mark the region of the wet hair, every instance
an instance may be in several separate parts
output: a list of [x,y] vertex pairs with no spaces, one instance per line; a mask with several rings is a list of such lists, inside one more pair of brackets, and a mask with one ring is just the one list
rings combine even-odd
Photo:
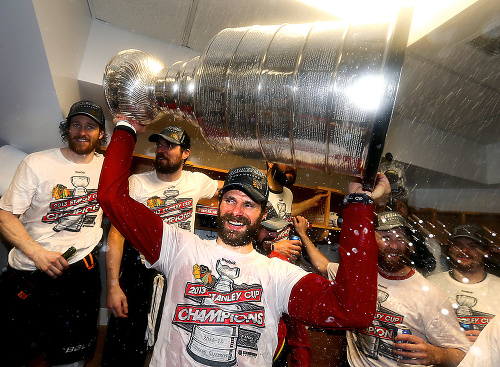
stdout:
[[[71,121],[66,119],[60,122],[59,127],[61,137],[62,141],[66,143],[69,132],[69,126]],[[99,148],[100,148],[107,143],[109,135],[105,133],[105,132],[104,128],[99,124],[98,123],[99,130],[100,132],[104,132],[103,136],[99,139]]]

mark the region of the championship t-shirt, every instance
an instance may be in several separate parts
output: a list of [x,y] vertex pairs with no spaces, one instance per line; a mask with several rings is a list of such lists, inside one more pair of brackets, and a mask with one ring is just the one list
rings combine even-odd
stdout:
[[[74,263],[80,260],[90,253],[99,242],[102,236],[101,220],[103,215],[97,200],[97,189],[104,156],[96,153],[89,164],[77,164],[66,159],[59,148],[29,154],[25,157],[17,169],[12,182],[4,195],[0,200],[0,208],[11,212],[16,215],[20,215],[19,219],[31,237],[47,250],[64,253],[69,247],[74,246],[78,251],[69,259],[69,263]],[[14,248],[10,251],[8,259],[10,266],[19,270],[35,270],[34,264],[20,249]]]
[[139,174],[133,175],[129,178],[129,188],[130,196],[139,202],[145,205],[162,218],[166,224],[174,224],[183,229],[193,232],[195,216],[196,205],[199,199],[207,198],[211,198],[215,195],[218,183],[203,173],[187,171],[183,170],[180,178],[176,181],[166,182],[159,179],[155,171],[151,171]]

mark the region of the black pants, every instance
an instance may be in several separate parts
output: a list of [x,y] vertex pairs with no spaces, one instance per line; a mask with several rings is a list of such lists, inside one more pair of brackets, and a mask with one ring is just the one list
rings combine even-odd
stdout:
[[102,367],[124,366],[131,367],[143,367],[147,354],[147,344],[145,337],[148,320],[148,314],[151,304],[153,288],[153,281],[158,272],[152,269],[147,269],[142,263],[138,251],[125,243],[121,266],[120,279],[120,286],[127,297],[128,307],[128,318],[118,318],[111,315],[108,323],[105,341],[101,363]]
[[24,365],[42,352],[50,364],[65,364],[82,360],[94,353],[98,330],[97,324],[101,287],[99,266],[95,254],[89,254],[86,258],[77,262],[64,271],[62,275],[54,279],[41,272],[33,276],[31,271],[20,271],[9,267],[0,276],[0,329],[4,339],[0,345],[1,365],[10,366]]

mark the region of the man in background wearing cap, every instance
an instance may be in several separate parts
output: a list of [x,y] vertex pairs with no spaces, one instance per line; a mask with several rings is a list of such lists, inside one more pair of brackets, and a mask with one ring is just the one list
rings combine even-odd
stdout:
[[[290,355],[290,359],[291,365],[288,367],[307,367],[311,366],[311,358],[312,358],[308,335],[304,324],[294,320],[284,314],[282,318],[279,322],[278,331],[278,344],[273,361],[273,367],[280,367],[287,366],[288,355]],[[276,213],[268,212],[267,216],[262,222],[253,243],[256,251],[270,258],[278,258],[284,261],[289,262],[288,258],[281,254],[273,251],[273,244],[280,232],[290,225],[290,223],[278,217]]]
[[[409,192],[406,186],[405,167],[400,163],[394,160],[391,153],[386,153],[380,165],[379,169],[385,174],[389,181],[391,186],[391,193],[388,201],[384,208],[377,209],[376,212],[389,211],[393,211],[399,213],[405,220],[411,230],[410,239],[413,244],[411,255],[412,267],[426,277],[432,274],[438,273],[447,269],[446,265],[446,261],[441,254],[441,245],[433,238],[429,234],[425,234],[411,224],[411,217],[410,208],[408,204],[408,198]],[[420,229],[426,229],[421,226]]]
[[450,264],[450,271],[434,275],[428,278],[432,282],[444,291],[449,297],[455,309],[456,314],[461,325],[470,341],[474,343],[480,332],[494,316],[500,314],[500,278],[485,272],[485,257],[488,253],[489,243],[482,228],[475,224],[465,223],[453,228],[450,234],[450,242],[446,249]]
[[[112,314],[109,319],[101,363],[102,367],[120,366],[143,367],[147,353],[147,344],[152,345],[154,340],[156,314],[162,315],[157,302],[152,302],[152,295],[161,292],[161,287],[154,287],[155,278],[161,273],[144,266],[144,258],[128,241],[124,247],[124,238],[115,227],[111,226],[107,243],[106,261],[107,265],[107,304]],[[155,170],[133,175],[129,178],[130,196],[150,209],[167,223],[173,224],[180,228],[193,232],[196,205],[199,199],[211,198],[217,193],[218,182],[201,173],[183,170],[184,163],[190,155],[190,137],[183,128],[176,126],[167,126],[160,133],[152,134],[148,141],[156,143],[155,160]],[[157,278],[155,283],[163,283],[163,279]],[[146,339],[146,329],[149,334]]]
[[[270,259],[253,250],[252,241],[265,215],[269,189],[266,176],[256,168],[248,166],[234,168],[228,172],[223,187],[220,191],[217,220],[219,237],[215,240],[202,240],[198,236],[165,223],[148,209],[129,197],[127,181],[136,134],[144,132],[146,127],[132,119],[116,120],[116,128],[107,152],[98,192],[98,199],[110,220],[145,257],[152,267],[164,273],[169,281],[158,338],[153,351],[151,366],[209,365],[214,366],[270,366],[277,346],[278,323],[283,314],[305,323],[323,327],[367,327],[373,318],[376,298],[376,247],[373,229],[373,199],[362,191],[361,183],[353,183],[350,187],[340,242],[341,261],[336,282],[330,282],[316,274],[308,273],[296,266],[277,259]],[[376,199],[389,193],[389,183],[382,175],[371,196]]]
[[[10,186],[0,201],[0,232],[7,243],[13,247],[9,254],[7,270],[0,276],[0,323],[2,332],[5,337],[0,345],[2,365],[9,366],[25,365],[40,352],[52,366],[76,362],[83,366],[83,359],[93,353],[97,336],[97,323],[101,285],[96,253],[102,234],[101,224],[102,212],[97,201],[97,187],[104,157],[95,152],[105,140],[105,120],[101,107],[90,101],[81,101],[72,105],[67,119],[60,124],[61,137],[69,146],[30,154],[20,164]],[[71,246],[77,251],[66,260],[62,255]]]
[[[266,171],[269,188],[269,193],[268,210],[274,212],[279,217],[287,221],[291,224],[292,217],[301,214],[309,209],[319,206],[329,194],[325,193],[318,193],[312,197],[303,201],[293,203],[293,194],[289,187],[293,186],[296,180],[297,174],[297,167],[271,162],[266,162],[267,173]],[[274,251],[283,255],[293,262],[300,256],[301,248],[299,240],[290,240],[290,225],[281,230],[274,240],[273,247]]]
[[[452,306],[445,294],[410,267],[409,230],[406,222],[399,213],[392,212],[383,212],[377,215],[376,238],[379,247],[378,258],[378,298],[376,315],[371,326],[365,329],[347,332],[347,357],[350,366],[377,366],[397,366],[399,361],[406,364],[404,358],[411,359],[410,364],[446,366],[457,366],[467,352],[469,344],[453,314]],[[338,275],[338,264],[330,263],[308,238],[305,232],[308,226],[304,219],[299,217],[296,223],[296,229],[304,243],[304,247],[314,267],[324,276],[333,281]],[[412,335],[395,335],[399,323],[408,326]]]

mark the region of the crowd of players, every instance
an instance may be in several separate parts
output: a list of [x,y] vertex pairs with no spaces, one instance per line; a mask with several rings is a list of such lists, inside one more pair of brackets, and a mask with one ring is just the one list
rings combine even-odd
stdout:
[[[101,287],[98,253],[103,235],[102,220],[105,214],[112,223],[106,242],[106,300],[110,313],[101,366],[144,366],[151,347],[150,366],[311,366],[313,360],[307,328],[347,330],[343,363],[353,366],[425,365],[458,366],[495,365],[497,323],[495,317],[500,306],[500,279],[488,270],[488,259],[492,259],[492,245],[481,225],[466,222],[451,228],[448,240],[441,244],[423,235],[408,219],[409,209],[404,187],[380,173],[374,190],[367,193],[359,182],[351,182],[344,200],[342,229],[339,238],[338,261],[331,262],[311,240],[306,210],[322,205],[327,194],[321,192],[301,202],[294,202],[291,189],[298,171],[293,167],[267,161],[266,173],[250,165],[231,169],[223,182],[183,169],[191,151],[191,139],[182,127],[170,126],[148,137],[156,145],[154,170],[130,176],[131,159],[137,137],[147,127],[122,115],[114,119],[115,128],[105,158],[97,152],[107,140],[103,108],[88,100],[75,103],[59,128],[66,146],[32,154],[23,159],[8,190],[0,199],[0,233],[5,244],[11,247],[6,268],[0,276],[0,324],[7,338],[0,346],[5,366],[82,366],[95,351]],[[217,239],[201,239],[194,232],[195,208],[200,199],[218,197]]]

